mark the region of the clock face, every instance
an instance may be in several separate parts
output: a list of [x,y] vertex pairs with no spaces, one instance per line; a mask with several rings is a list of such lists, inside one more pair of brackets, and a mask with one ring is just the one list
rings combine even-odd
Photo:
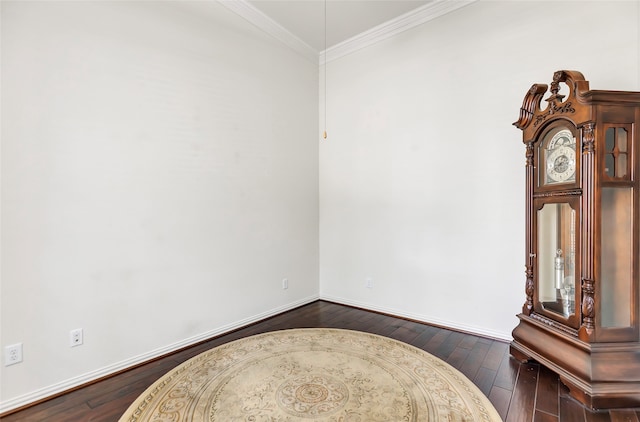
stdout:
[[567,129],[563,129],[550,133],[547,137],[551,136],[544,151],[544,185],[562,183],[569,183],[575,181],[576,164],[576,141],[571,131]]

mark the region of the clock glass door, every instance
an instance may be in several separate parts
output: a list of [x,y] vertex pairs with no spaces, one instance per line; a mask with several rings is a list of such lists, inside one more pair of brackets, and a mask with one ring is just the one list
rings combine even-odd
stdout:
[[536,217],[537,233],[537,303],[547,315],[566,319],[575,314],[576,308],[576,266],[577,252],[576,248],[577,236],[577,213],[569,202],[546,202],[538,209]]

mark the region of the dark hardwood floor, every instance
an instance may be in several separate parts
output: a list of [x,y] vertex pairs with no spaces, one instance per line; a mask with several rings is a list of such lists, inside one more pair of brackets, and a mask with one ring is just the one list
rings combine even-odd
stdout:
[[560,422],[586,421],[639,422],[640,409],[619,410],[593,413],[568,397],[567,390],[553,373],[535,363],[521,364],[509,356],[508,343],[458,332],[323,301],[312,303],[162,358],[115,376],[0,418],[3,422],[24,421],[116,421],[134,399],[156,380],[175,366],[204,351],[235,339],[269,331],[292,328],[319,327],[351,329],[387,336],[422,349],[446,361],[470,378],[489,398],[505,421]]

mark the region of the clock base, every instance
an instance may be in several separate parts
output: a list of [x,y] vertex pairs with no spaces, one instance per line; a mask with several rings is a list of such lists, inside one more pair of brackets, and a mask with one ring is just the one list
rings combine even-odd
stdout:
[[533,360],[545,366],[557,374],[561,382],[569,388],[570,395],[585,406],[593,410],[640,407],[640,346],[636,343],[587,343],[579,339],[568,336],[566,332],[547,325],[524,314],[519,314],[520,323],[513,331],[513,340],[510,346],[510,353],[516,359],[523,362]]

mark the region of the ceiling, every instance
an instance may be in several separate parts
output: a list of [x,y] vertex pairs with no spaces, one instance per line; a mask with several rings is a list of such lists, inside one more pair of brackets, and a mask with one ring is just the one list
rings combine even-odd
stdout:
[[[249,4],[260,11],[317,52],[323,51],[368,30],[428,4],[440,1],[438,0],[325,0],[271,0],[246,0]],[[325,5],[326,7],[326,45],[325,42]]]

